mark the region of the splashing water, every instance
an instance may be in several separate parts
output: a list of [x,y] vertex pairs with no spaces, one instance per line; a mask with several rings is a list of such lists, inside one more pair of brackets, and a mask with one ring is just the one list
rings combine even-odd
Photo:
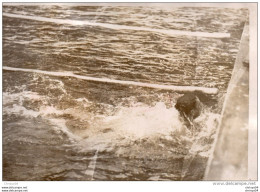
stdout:
[[105,119],[108,123],[109,126],[113,127],[114,130],[121,131],[122,133],[134,138],[134,139],[138,139],[147,137],[151,137],[161,135],[167,135],[175,131],[180,129],[181,123],[178,119],[178,111],[174,108],[167,109],[165,103],[159,102],[153,107],[145,106],[138,102],[135,106],[128,108],[122,108],[115,116],[109,117]]
[[3,65],[5,69],[3,73],[3,179],[8,180],[202,180],[208,156],[214,140],[219,116],[214,110],[206,107],[201,116],[194,120],[195,133],[193,133],[186,127],[177,110],[173,107],[180,94],[167,90],[157,90],[146,87],[133,87],[132,82],[144,82],[136,85],[167,85],[218,88],[223,95],[228,84],[238,49],[243,23],[247,13],[245,9],[199,8],[181,8],[167,9],[133,6],[129,7],[119,6],[37,6],[12,6],[4,5],[3,10]]
[[[196,129],[195,135],[184,124],[177,111],[174,106],[174,102],[178,95],[174,96],[169,100],[169,94],[158,94],[159,101],[148,104],[136,101],[133,97],[123,98],[121,102],[117,101],[118,105],[115,108],[108,104],[100,103],[103,113],[92,111],[93,105],[97,108],[97,104],[84,97],[74,98],[70,94],[66,89],[66,84],[59,80],[34,74],[33,81],[38,82],[41,80],[43,86],[48,85],[53,93],[48,93],[42,92],[43,96],[38,92],[28,91],[25,87],[17,88],[17,92],[3,92],[4,104],[4,114],[10,116],[22,116],[29,119],[44,119],[48,121],[48,126],[58,135],[65,135],[70,144],[63,145],[73,147],[74,150],[84,154],[92,152],[88,157],[88,161],[85,168],[84,177],[76,176],[74,171],[68,175],[73,178],[80,178],[86,180],[94,180],[102,177],[100,174],[100,166],[99,162],[102,162],[102,169],[109,171],[111,167],[107,167],[106,159],[107,154],[112,154],[117,161],[126,163],[142,159],[143,163],[150,159],[156,166],[162,159],[183,158],[180,177],[185,178],[190,172],[192,162],[200,157],[207,158],[214,138],[217,120],[219,115],[213,113],[206,109],[202,115],[193,122]],[[156,177],[159,180],[166,180],[174,178],[177,174],[168,173],[163,176],[155,176],[151,175],[145,179],[152,180]],[[121,178],[128,178],[127,174],[132,172],[126,169],[121,176]],[[118,165],[113,165],[113,169],[118,168]],[[60,93],[57,97],[54,93],[56,92]],[[39,82],[37,87],[41,90]],[[111,177],[115,174],[109,172]],[[35,131],[36,137],[39,137]],[[140,176],[134,176],[135,179]],[[98,159],[96,153],[98,153]]]

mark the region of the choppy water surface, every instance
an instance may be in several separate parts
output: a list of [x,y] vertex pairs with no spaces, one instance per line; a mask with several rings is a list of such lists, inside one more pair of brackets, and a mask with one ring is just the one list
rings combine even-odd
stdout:
[[[3,180],[202,180],[208,156],[213,141],[220,109],[221,97],[226,90],[231,74],[238,49],[240,38],[248,10],[242,9],[208,8],[169,8],[145,6],[97,6],[55,5],[48,4],[35,6],[3,6],[3,66],[59,72],[65,75],[55,77],[44,74],[3,70]],[[220,94],[215,97],[216,102],[210,104],[195,122],[197,132],[193,135],[187,130],[173,104],[181,94],[167,91],[115,84],[87,81],[67,76],[68,71],[83,76],[170,85],[179,85],[213,87],[219,88]],[[184,35],[188,32],[230,34],[230,37],[207,37]],[[172,31],[183,31],[183,35],[175,35]]]

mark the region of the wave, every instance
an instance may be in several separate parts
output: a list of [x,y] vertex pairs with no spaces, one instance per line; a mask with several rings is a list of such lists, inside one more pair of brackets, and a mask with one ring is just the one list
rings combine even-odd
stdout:
[[35,69],[15,68],[11,67],[3,66],[3,70],[14,71],[29,72],[43,74],[52,76],[65,77],[71,77],[79,79],[97,82],[110,83],[126,85],[143,87],[159,89],[176,91],[179,92],[189,92],[200,91],[209,94],[217,94],[219,89],[215,88],[198,87],[192,86],[179,86],[169,85],[155,84],[138,82],[130,81],[117,80],[113,79],[103,78],[99,78],[87,76],[77,75],[71,72],[55,72],[39,70]]
[[[115,106],[110,106],[104,105],[104,113],[100,114],[90,110],[92,102],[85,97],[78,98],[74,98],[64,92],[64,97],[69,98],[69,102],[73,102],[74,105],[61,107],[58,103],[47,103],[51,97],[42,93],[27,91],[22,89],[20,93],[6,92],[3,93],[3,111],[5,115],[12,117],[18,117],[25,120],[21,123],[28,121],[33,122],[40,120],[47,122],[45,128],[49,128],[55,132],[58,136],[65,136],[70,142],[62,147],[67,147],[89,159],[88,166],[85,165],[86,161],[81,161],[85,164],[83,172],[87,178],[93,180],[97,178],[101,167],[108,174],[117,174],[109,172],[111,168],[120,170],[120,166],[116,165],[111,166],[104,158],[109,154],[114,154],[118,159],[114,162],[126,161],[134,161],[137,159],[152,159],[152,164],[148,163],[146,166],[153,166],[159,161],[166,165],[172,161],[179,161],[175,158],[183,158],[183,167],[179,167],[182,179],[189,173],[191,164],[198,155],[204,158],[208,158],[216,130],[216,125],[220,115],[206,111],[194,121],[197,130],[194,135],[188,130],[179,117],[179,112],[175,109],[174,105],[168,106],[161,100],[152,105],[148,105],[141,102],[137,103],[130,98],[129,106],[124,106],[119,103]],[[52,79],[52,85],[57,89],[64,89],[63,83],[57,83]],[[173,179],[172,175],[167,173],[165,179]],[[41,143],[42,137],[34,133]],[[114,111],[110,113],[109,107],[113,107]],[[160,176],[157,180],[165,178]],[[124,177],[129,176],[127,172]],[[162,158],[168,161],[161,161]],[[27,134],[32,134],[28,130]],[[151,176],[150,181],[154,178]],[[68,175],[74,177],[75,175]]]
[[76,20],[60,19],[49,18],[37,16],[30,16],[17,14],[3,13],[3,16],[15,18],[32,20],[45,22],[49,22],[59,24],[65,24],[78,26],[82,25],[86,25],[102,27],[117,30],[129,30],[142,31],[146,31],[160,33],[165,34],[171,36],[177,36],[181,35],[188,36],[206,37],[213,38],[227,38],[231,37],[229,33],[218,33],[198,32],[184,31],[178,30],[174,30],[158,29],[143,27],[130,26],[113,24],[104,23],[100,23],[85,21]]

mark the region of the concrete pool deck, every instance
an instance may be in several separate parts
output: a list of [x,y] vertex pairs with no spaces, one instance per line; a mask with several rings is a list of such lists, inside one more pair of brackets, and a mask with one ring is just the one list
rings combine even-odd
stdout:
[[236,60],[224,103],[219,126],[217,136],[211,157],[209,160],[207,169],[205,175],[205,180],[249,180],[248,175],[248,137],[249,105],[249,56],[249,27],[247,23],[245,25],[241,40],[238,54]]

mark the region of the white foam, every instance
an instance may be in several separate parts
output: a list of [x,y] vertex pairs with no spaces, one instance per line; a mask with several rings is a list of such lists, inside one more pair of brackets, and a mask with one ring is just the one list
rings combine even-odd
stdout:
[[16,115],[20,115],[31,118],[32,117],[36,117],[40,114],[38,112],[31,110],[25,108],[25,107],[18,105],[14,104],[11,108],[10,106],[8,107],[4,107],[3,113],[5,114],[9,114],[9,115],[13,114]]
[[43,96],[42,96],[35,92],[27,91],[21,91],[23,92],[15,93],[3,92],[3,105],[5,106],[11,104],[15,103],[14,102],[21,105],[24,100],[27,99],[33,100],[35,101],[43,99]]
[[78,25],[85,25],[96,26],[117,30],[129,30],[142,31],[146,31],[160,33],[165,34],[171,36],[176,36],[180,35],[191,36],[203,37],[218,38],[229,38],[231,34],[227,33],[216,33],[200,32],[182,31],[178,30],[158,29],[143,27],[130,26],[113,24],[104,23],[100,23],[85,21],[74,20],[64,19],[59,19],[49,18],[37,16],[33,16],[23,15],[17,14],[3,13],[3,16],[15,18],[33,20],[38,21],[55,23],[59,24]]
[[[179,117],[179,113],[174,107],[170,108],[166,107],[165,103],[161,102],[157,102],[154,106],[149,106],[142,103],[135,103],[128,107],[117,106],[117,112],[110,116],[106,115],[100,116],[96,115],[77,107],[61,110],[53,106],[44,105],[37,111],[29,110],[22,106],[24,99],[31,98],[35,100],[43,98],[36,93],[24,91],[18,94],[3,93],[4,101],[4,106],[3,108],[4,114],[10,114],[21,115],[27,117],[43,117],[49,120],[54,130],[65,133],[73,143],[83,151],[96,150],[100,152],[115,149],[115,145],[121,149],[116,154],[126,154],[130,153],[128,148],[126,149],[122,146],[127,146],[136,141],[144,139],[150,142],[162,139],[171,142],[175,142],[186,143],[189,149],[189,155],[194,155],[199,154],[203,156],[208,156],[212,144],[203,142],[213,137],[216,129],[216,119],[218,119],[219,115],[207,112],[197,118],[194,122],[199,129],[195,136],[188,134],[187,130],[183,124]],[[95,156],[92,162],[86,171],[87,175],[93,176],[95,168]],[[63,114],[70,114],[74,119],[64,119]],[[84,98],[80,98],[76,101],[85,103],[90,101]],[[164,144],[159,142],[158,145],[164,150],[168,150]],[[71,130],[67,123],[75,125],[75,130]],[[132,150],[131,155],[139,155],[139,151]],[[144,155],[149,155],[149,152],[144,152]],[[80,130],[76,130],[77,126]]]
[[59,110],[57,109],[53,106],[42,106],[40,109],[40,114],[45,116],[52,115],[61,115],[65,112],[63,110]]
[[129,108],[123,108],[114,116],[106,118],[108,127],[114,127],[112,128],[121,134],[134,140],[149,137],[167,135],[175,131],[179,131],[182,126],[182,124],[178,117],[179,115],[178,111],[174,108],[167,109],[164,103],[160,102],[153,107],[150,107],[142,105],[138,106],[134,106]]
[[202,156],[209,156],[212,145],[203,143],[200,143],[200,140],[203,139],[207,138],[208,139],[212,139],[215,137],[217,125],[219,120],[220,115],[209,112],[203,114],[194,121],[198,125],[200,126],[200,129],[196,136],[192,139],[194,140],[193,144],[189,150],[191,154],[195,154],[199,153]]
[[74,74],[71,72],[57,72],[45,71],[34,69],[15,68],[11,67],[3,66],[3,70],[29,72],[43,74],[53,76],[71,77],[85,80],[99,82],[110,83],[128,85],[144,87],[159,89],[170,90],[175,91],[188,92],[201,91],[208,94],[217,94],[219,89],[215,88],[198,87],[192,86],[179,86],[169,85],[155,84],[138,82],[130,81],[117,80],[105,78],[99,78],[87,76],[78,75]]
[[40,114],[38,112],[33,110],[27,109],[23,106],[22,105],[25,99],[36,100],[40,100],[42,97],[35,92],[27,91],[23,91],[18,93],[13,93],[3,92],[3,114],[13,115],[11,114],[17,115],[21,115],[27,117],[36,117]]

